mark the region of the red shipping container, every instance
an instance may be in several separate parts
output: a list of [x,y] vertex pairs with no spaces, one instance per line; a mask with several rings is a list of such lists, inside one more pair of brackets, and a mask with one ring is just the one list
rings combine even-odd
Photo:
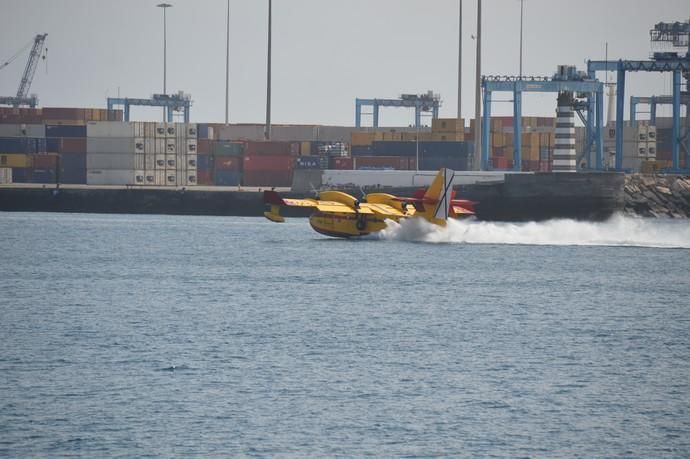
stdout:
[[[264,142],[250,141],[246,143],[245,155],[255,156],[260,155],[270,156],[285,155],[292,155],[291,142],[266,141]],[[297,156],[299,153],[299,149],[297,149]]]
[[204,185],[208,186],[214,184],[212,172],[211,171],[207,171],[197,170],[197,184],[200,185]]
[[329,162],[329,166],[331,169],[342,170],[353,170],[353,158],[349,157],[331,157]]
[[249,172],[245,171],[243,175],[243,186],[262,187],[290,187],[292,184],[292,171],[285,171],[281,172],[271,171],[251,171]]
[[269,156],[255,155],[245,155],[243,165],[243,171],[248,172],[256,171],[273,172],[292,172],[293,166],[293,158],[289,155],[285,156],[281,155],[278,156],[274,155]]
[[44,107],[42,110],[43,119],[52,120],[85,120],[85,110],[77,108],[68,108],[48,107]]
[[87,153],[87,138],[61,138],[60,140],[59,153]]
[[198,139],[197,142],[197,154],[200,155],[205,155],[210,154],[211,149],[210,142],[212,142],[208,139]]
[[242,162],[242,157],[220,156],[214,156],[214,166],[216,170],[222,170],[237,171],[241,170]]
[[58,162],[58,156],[53,154],[40,154],[38,155],[32,155],[33,163],[33,167],[37,169],[56,169]]

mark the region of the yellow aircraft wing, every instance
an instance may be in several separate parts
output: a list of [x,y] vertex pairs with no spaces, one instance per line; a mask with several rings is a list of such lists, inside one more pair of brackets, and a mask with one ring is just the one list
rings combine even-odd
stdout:
[[398,219],[406,215],[401,212],[390,205],[378,203],[362,203],[360,206],[360,213],[368,213],[365,210],[377,215],[387,218]]

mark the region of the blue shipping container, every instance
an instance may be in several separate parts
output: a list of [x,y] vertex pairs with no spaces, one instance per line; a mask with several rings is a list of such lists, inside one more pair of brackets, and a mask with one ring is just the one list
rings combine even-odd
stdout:
[[418,150],[420,155],[424,155],[428,157],[446,157],[452,155],[466,157],[473,152],[473,144],[469,142],[456,142],[450,141],[430,142],[426,141],[417,143],[408,141],[375,141],[372,145],[372,154],[375,156],[416,156]]
[[52,137],[54,138],[46,138],[46,150],[50,152],[56,152],[60,151],[60,138],[56,138]]
[[77,138],[82,137],[86,137],[86,125],[46,125],[46,137],[72,137]]
[[220,170],[216,170],[214,176],[214,181],[215,185],[220,186],[238,186],[241,181],[241,172],[237,171]]
[[209,128],[208,124],[203,124],[199,123],[201,124],[197,124],[197,138],[200,139],[208,139],[209,132]]
[[352,145],[351,148],[351,155],[354,156],[371,156],[372,154],[372,147],[369,145]]
[[29,169],[27,168],[12,168],[12,181],[15,183],[27,183],[29,178]]
[[31,172],[31,183],[56,183],[56,173],[54,169],[33,169]]
[[211,171],[213,168],[213,157],[209,155],[197,155],[197,170],[202,171]]
[[467,158],[457,157],[449,157],[445,158],[431,157],[429,158],[420,156],[420,170],[437,171],[442,168],[449,168],[453,170],[460,171],[467,170],[468,163]]
[[27,154],[46,153],[46,140],[43,138],[35,138],[13,137],[11,138],[0,138],[0,152],[5,153],[23,153]]
[[86,154],[82,153],[62,153],[60,156],[60,175],[59,179],[60,183],[71,184],[86,184]]

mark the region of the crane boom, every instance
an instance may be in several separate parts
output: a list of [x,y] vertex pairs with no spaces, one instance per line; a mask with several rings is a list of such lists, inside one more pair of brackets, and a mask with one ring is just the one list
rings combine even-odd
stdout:
[[35,72],[44,44],[47,34],[38,34],[34,39],[34,41],[19,87],[16,95],[17,99],[23,99],[27,97]]

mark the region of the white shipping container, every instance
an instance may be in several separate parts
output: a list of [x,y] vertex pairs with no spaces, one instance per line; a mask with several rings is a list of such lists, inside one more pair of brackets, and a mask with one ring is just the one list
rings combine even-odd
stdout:
[[134,137],[146,137],[145,126],[144,122],[133,122],[134,132]]
[[186,158],[186,165],[188,170],[196,170],[197,168],[197,155],[188,155]]
[[144,138],[135,138],[134,141],[134,149],[135,153],[144,153],[145,151],[145,142]]
[[132,170],[135,168],[135,156],[144,156],[142,155],[136,155],[133,153],[128,153],[124,154],[120,153],[90,153],[86,155],[87,169],[110,169],[121,170],[125,169]]
[[134,123],[115,121],[88,121],[86,125],[87,137],[102,137],[131,138],[135,136],[135,128]]
[[166,139],[162,138],[159,138],[155,139],[155,153],[160,154],[165,154],[166,152]]
[[165,138],[166,136],[166,123],[156,123],[155,126],[155,137],[160,138]]
[[198,135],[197,124],[195,123],[191,123],[186,125],[186,137],[196,139]]
[[135,153],[134,138],[109,137],[89,137],[87,140],[87,153]]
[[191,186],[197,185],[197,177],[196,172],[188,172],[186,176],[186,185]]
[[154,171],[144,171],[144,184],[149,186],[156,185],[156,179],[155,181],[156,176]]
[[110,170],[96,169],[87,169],[87,185],[130,185],[134,183],[134,170],[118,170],[114,169]]
[[166,184],[166,174],[165,170],[156,170],[154,173],[155,181],[155,185],[160,186],[165,186]]
[[165,185],[168,186],[176,186],[177,184],[177,175],[175,170],[166,170],[165,173]]
[[145,176],[145,172],[142,170],[136,170],[134,173],[134,184],[139,185],[145,185],[146,183]]
[[166,151],[165,149],[166,154],[175,154],[177,151],[177,145],[174,138],[167,138],[166,141]]
[[12,182],[12,169],[10,168],[0,168],[0,184],[11,184]]
[[135,154],[134,157],[134,164],[133,168],[136,170],[144,170],[145,168],[145,155],[143,154]]
[[176,137],[177,130],[177,126],[176,123],[166,123],[165,126],[166,131],[165,136],[169,138],[172,137]]
[[45,125],[41,124],[0,124],[0,137],[45,137]]
[[197,140],[195,139],[187,139],[186,143],[187,143],[186,153],[188,154],[192,154],[196,155],[197,153]]
[[155,139],[151,138],[145,138],[145,143],[144,152],[147,153],[155,153],[156,151],[155,147],[156,145]]
[[150,171],[155,169],[155,165],[156,155],[154,154],[145,154],[144,157],[144,168],[146,171]]
[[154,159],[154,169],[158,169],[163,170],[166,168],[166,156],[163,154],[155,154]]
[[166,169],[176,169],[177,163],[177,156],[175,155],[166,155],[165,165]]

